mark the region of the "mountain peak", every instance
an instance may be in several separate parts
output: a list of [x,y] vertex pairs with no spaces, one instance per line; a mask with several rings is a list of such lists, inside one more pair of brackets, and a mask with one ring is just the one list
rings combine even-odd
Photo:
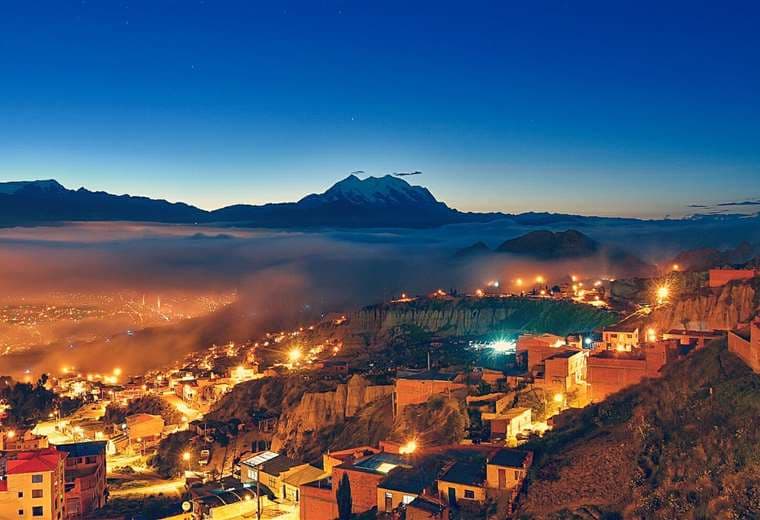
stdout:
[[301,199],[298,204],[305,207],[314,207],[332,204],[337,204],[375,208],[410,207],[422,207],[426,206],[445,207],[445,205],[437,201],[433,195],[424,187],[411,185],[404,180],[390,175],[379,177],[369,177],[362,179],[353,174],[336,183],[322,194],[312,194]]

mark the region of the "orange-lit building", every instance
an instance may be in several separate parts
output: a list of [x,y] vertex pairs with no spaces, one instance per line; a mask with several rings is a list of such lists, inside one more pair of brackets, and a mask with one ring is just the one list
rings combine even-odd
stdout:
[[758,275],[758,271],[751,269],[709,269],[709,285],[711,288],[720,287],[734,281],[745,280],[751,279]]
[[544,369],[542,378],[536,378],[536,383],[544,388],[554,392],[559,392],[566,393],[586,384],[587,372],[587,352],[579,350],[564,349],[543,360]]
[[49,446],[47,437],[33,434],[30,430],[13,430],[11,429],[0,432],[0,451],[26,451],[30,450],[43,449]]
[[457,374],[453,374],[428,371],[422,372],[399,372],[394,385],[394,416],[402,413],[404,408],[409,405],[424,403],[433,395],[447,393],[466,388],[465,384],[457,382]]
[[645,344],[642,348],[629,352],[622,352],[609,350],[601,352],[588,358],[587,378],[590,390],[590,397],[593,402],[597,402],[618,391],[635,384],[648,377],[659,377],[661,369],[678,346],[677,341],[671,340]]
[[397,468],[409,468],[405,458],[396,454],[384,452],[378,452],[356,459],[351,456],[345,462],[333,467],[331,477],[300,486],[300,519],[305,520],[334,520],[338,515],[336,493],[344,474],[347,475],[350,484],[352,500],[352,509],[354,513],[362,513],[378,506],[378,487],[380,483],[389,473]]
[[523,362],[527,364],[527,369],[530,371],[538,365],[545,359],[556,353],[558,348],[562,347],[565,343],[564,338],[551,334],[543,334],[539,335],[529,334],[524,334],[518,337],[516,344],[517,357],[524,360]]
[[515,407],[500,412],[492,413],[485,412],[481,415],[482,420],[490,422],[491,440],[511,442],[516,440],[518,434],[524,431],[529,430],[532,426],[532,412],[531,408],[521,407]]
[[106,471],[106,449],[107,441],[91,441],[58,445],[54,446],[57,450],[67,454],[65,465],[65,484],[66,518],[74,519],[79,518],[105,505],[107,498]]
[[756,373],[760,373],[760,319],[756,319],[749,327],[736,331],[730,331],[728,335],[728,349],[739,357]]
[[0,481],[0,518],[9,519],[60,520],[65,519],[64,470],[66,454],[49,447],[44,449],[18,452],[9,455],[5,462],[6,470],[5,478]]
[[639,335],[639,326],[635,323],[627,323],[624,321],[608,327],[603,328],[603,342],[607,349],[621,351],[629,351],[638,346],[640,342]]

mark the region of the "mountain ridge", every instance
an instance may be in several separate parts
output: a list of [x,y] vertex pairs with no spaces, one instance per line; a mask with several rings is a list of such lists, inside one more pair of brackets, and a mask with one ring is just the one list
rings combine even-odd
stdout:
[[[82,187],[75,190],[66,188],[54,179],[0,182],[0,226],[33,225],[71,221],[129,221],[171,223],[237,225],[245,227],[283,228],[335,227],[340,228],[428,228],[446,225],[507,220],[514,224],[533,227],[548,226],[587,227],[600,223],[613,224],[635,224],[649,221],[627,217],[601,217],[542,212],[529,212],[518,214],[498,212],[484,213],[459,211],[436,199],[427,188],[410,184],[404,180],[390,175],[360,179],[353,174],[339,181],[322,193],[308,195],[295,202],[266,203],[262,205],[236,204],[212,210],[205,210],[186,203],[126,194],[116,195],[102,191],[92,191]],[[665,228],[688,219],[654,221]],[[741,219],[760,220],[760,216],[748,217],[742,214]],[[712,222],[719,217],[702,217]]]

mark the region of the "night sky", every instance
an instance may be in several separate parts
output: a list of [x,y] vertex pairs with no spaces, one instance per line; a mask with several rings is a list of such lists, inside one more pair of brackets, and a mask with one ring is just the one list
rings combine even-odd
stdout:
[[208,209],[239,202],[257,203],[290,200],[322,190],[355,169],[374,175],[413,170],[425,172],[409,180],[426,186],[442,201],[463,210],[545,211],[653,217],[694,212],[688,205],[760,199],[760,5],[756,2],[492,2],[334,2],[22,0],[0,3],[0,180],[55,178],[65,185],[186,201]]

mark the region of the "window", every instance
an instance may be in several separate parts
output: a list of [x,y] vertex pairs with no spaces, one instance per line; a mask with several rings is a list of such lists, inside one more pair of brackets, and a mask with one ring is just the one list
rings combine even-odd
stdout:
[[43,475],[41,474],[33,474],[32,477],[32,483],[42,483],[43,481]]
[[465,490],[464,493],[464,497],[468,499],[474,499],[475,497],[474,491],[472,490]]
[[41,489],[33,489],[32,492],[32,498],[43,498],[43,490]]
[[412,502],[415,498],[414,496],[408,495],[403,495],[402,499],[402,503],[404,504],[408,504]]
[[18,494],[18,498],[23,498],[24,494],[23,495],[23,491],[19,491]]
[[19,516],[23,516],[24,514],[24,510],[19,508],[18,513]]
[[44,514],[43,510],[43,506],[33,506],[32,509],[32,516],[37,517],[43,516]]
[[515,480],[520,480],[520,472],[515,470],[514,475]]

